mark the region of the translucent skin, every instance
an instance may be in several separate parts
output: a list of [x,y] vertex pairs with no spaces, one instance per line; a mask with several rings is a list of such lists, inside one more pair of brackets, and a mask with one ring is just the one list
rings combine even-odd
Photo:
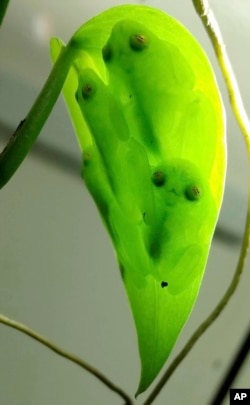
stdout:
[[[113,16],[112,30],[108,33],[104,30],[106,40],[99,49],[92,47],[91,27],[103,20],[101,15],[81,29],[74,35],[69,45],[83,50],[75,64],[65,88],[65,94],[75,126],[79,128],[77,120],[83,119],[85,131],[78,134],[83,151],[83,178],[97,205],[115,247],[120,268],[131,306],[136,326],[142,366],[141,378],[137,394],[143,392],[159,373],[192,309],[199,290],[222,198],[226,164],[222,107],[218,91],[206,57],[188,32],[174,20],[158,11],[139,6],[124,6],[112,9],[104,14],[104,18]],[[194,58],[188,58],[173,40],[155,34],[153,30],[157,13],[171,29],[171,38],[175,38],[173,30],[185,38],[183,45],[198,53],[199,69],[193,66]],[[131,18],[131,8],[136,9],[136,20],[124,19],[125,10]],[[151,14],[155,16],[151,22]],[[200,76],[204,76],[205,84]]]

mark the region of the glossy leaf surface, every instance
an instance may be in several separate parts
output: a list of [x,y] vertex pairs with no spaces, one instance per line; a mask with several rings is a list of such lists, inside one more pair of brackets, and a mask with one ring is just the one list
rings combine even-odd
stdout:
[[[113,242],[117,254],[117,258],[130,303],[137,331],[142,370],[138,393],[145,391],[159,373],[194,305],[200,286],[223,195],[226,161],[223,108],[212,70],[206,56],[197,42],[185,28],[171,17],[157,10],[143,6],[128,5],[113,8],[99,15],[82,26],[72,38],[68,45],[77,49],[79,53],[65,83],[64,94],[83,154],[83,178],[94,199]],[[56,59],[64,43],[54,38],[51,43],[52,59]]]

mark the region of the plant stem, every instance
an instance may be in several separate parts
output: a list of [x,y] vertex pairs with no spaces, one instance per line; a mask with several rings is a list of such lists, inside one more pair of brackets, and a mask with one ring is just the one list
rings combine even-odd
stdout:
[[7,8],[9,4],[9,0],[0,0],[0,26],[2,25],[5,14],[6,14]]
[[20,123],[15,132],[10,139],[6,147],[0,155],[0,188],[2,188],[9,180],[18,168],[30,150],[39,134],[49,115],[60,93],[70,67],[74,60],[77,54],[77,51],[69,47],[65,47],[62,51],[51,72],[42,90],[26,118]]
[[220,29],[213,13],[209,5],[208,0],[192,0],[194,6],[203,24],[212,43],[218,62],[224,78],[228,93],[231,106],[236,119],[243,135],[247,148],[249,159],[250,157],[250,123],[243,104],[236,78],[234,74],[233,69],[226,51],[224,43]]
[[[245,141],[249,160],[250,163],[250,124],[241,97],[231,64],[227,55],[220,30],[216,20],[210,8],[207,0],[192,0],[195,8],[202,21],[209,36],[216,54],[227,88],[232,109]],[[240,254],[234,276],[226,292],[218,304],[212,312],[207,318],[197,329],[181,351],[173,361],[159,382],[142,405],[150,405],[155,399],[178,366],[187,355],[197,341],[208,328],[217,318],[229,301],[236,289],[243,271],[249,248],[250,240],[250,180],[248,183],[248,198],[247,213],[243,237]]]
[[233,383],[238,373],[246,360],[250,350],[250,328],[249,328],[245,337],[231,364],[230,365],[228,370],[219,388],[209,405],[213,405],[222,404],[224,399],[229,391],[229,390]]
[[39,334],[33,330],[22,324],[6,317],[0,313],[0,322],[29,336],[35,340],[39,342],[61,356],[67,359],[83,368],[89,372],[97,378],[104,384],[113,391],[117,393],[118,395],[124,399],[127,405],[133,405],[133,401],[129,397],[122,389],[118,387],[99,371],[94,368],[79,357],[61,348],[57,345],[48,340],[47,338]]

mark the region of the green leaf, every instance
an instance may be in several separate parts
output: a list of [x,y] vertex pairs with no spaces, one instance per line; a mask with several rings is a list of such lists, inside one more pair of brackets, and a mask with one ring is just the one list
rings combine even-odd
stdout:
[[[99,15],[82,26],[72,38],[68,45],[79,52],[65,85],[64,93],[83,153],[83,178],[97,205],[115,247],[121,273],[129,299],[137,331],[141,363],[141,376],[137,395],[147,389],[158,374],[169,355],[192,309],[198,294],[222,200],[226,166],[226,154],[223,106],[213,73],[207,58],[200,46],[187,30],[173,18],[157,10],[143,6],[128,5],[113,8]],[[63,44],[57,40],[52,40],[52,55],[54,62]]]

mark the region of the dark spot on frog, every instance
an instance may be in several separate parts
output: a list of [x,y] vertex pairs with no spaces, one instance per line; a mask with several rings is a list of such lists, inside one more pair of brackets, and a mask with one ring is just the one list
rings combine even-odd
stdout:
[[168,286],[168,282],[164,281],[161,282],[161,287],[164,288]]

